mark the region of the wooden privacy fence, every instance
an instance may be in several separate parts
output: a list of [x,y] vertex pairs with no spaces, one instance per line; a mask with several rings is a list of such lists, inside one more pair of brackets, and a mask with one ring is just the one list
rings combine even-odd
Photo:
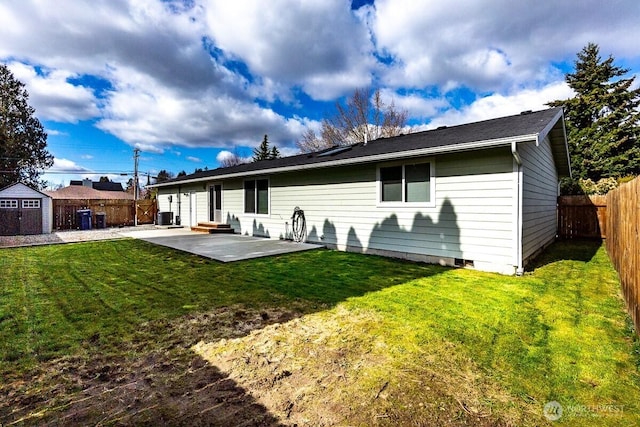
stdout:
[[[80,199],[53,199],[53,228],[56,230],[71,230],[80,228],[76,212],[82,209],[90,209],[92,212],[92,226],[96,227],[96,213],[104,213],[106,217],[106,227],[130,226],[134,225],[135,213],[134,201],[114,199],[110,200]],[[155,222],[155,216],[157,212],[156,200],[138,200],[138,224],[151,224]]]
[[607,225],[608,234],[606,242],[607,251],[618,273],[628,311],[635,325],[636,333],[640,332],[640,228],[639,224],[640,218],[640,177],[609,192],[606,197],[608,206]]
[[138,200],[137,210],[138,220],[138,224],[151,224],[155,223],[157,216],[158,210],[157,203],[156,199],[144,199],[142,200]]
[[558,198],[558,236],[565,239],[580,238],[599,238],[604,239],[607,235],[607,196],[562,196]]

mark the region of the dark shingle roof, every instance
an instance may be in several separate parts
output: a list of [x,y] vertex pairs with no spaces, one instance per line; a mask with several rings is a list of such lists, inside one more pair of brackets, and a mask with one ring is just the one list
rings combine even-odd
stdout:
[[93,182],[93,187],[95,190],[104,191],[120,191],[120,192],[124,191],[124,190],[121,183],[115,182]]
[[[118,191],[123,192],[124,190],[121,183],[115,182],[106,182],[92,181],[91,184],[92,184],[91,188],[101,191]],[[71,186],[81,186],[85,183],[81,180],[71,180],[70,183]]]
[[[231,175],[252,174],[258,171],[268,171],[273,169],[292,168],[303,166],[314,167],[324,167],[323,163],[331,163],[341,160],[347,163],[351,160],[355,163],[357,159],[375,158],[380,156],[403,153],[410,155],[411,151],[430,149],[449,148],[469,143],[500,140],[530,135],[534,139],[546,130],[555,140],[554,154],[567,159],[557,159],[556,164],[562,171],[561,175],[568,174],[568,154],[563,155],[563,149],[566,154],[566,144],[562,119],[561,108],[552,108],[536,112],[527,112],[517,115],[431,130],[393,137],[374,140],[366,144],[360,143],[349,146],[342,150],[329,149],[314,153],[297,155],[199,172],[174,179],[158,185],[163,186],[175,183],[188,182],[203,179]],[[562,125],[560,133],[557,125]]]

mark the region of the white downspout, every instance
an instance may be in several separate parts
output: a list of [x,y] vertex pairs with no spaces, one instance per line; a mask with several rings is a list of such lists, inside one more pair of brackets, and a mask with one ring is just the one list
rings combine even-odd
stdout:
[[523,275],[524,271],[523,265],[522,236],[523,223],[522,204],[522,189],[523,185],[522,180],[522,160],[517,150],[517,145],[516,141],[511,141],[511,152],[517,166],[516,175],[516,183],[517,187],[516,192],[515,216],[516,226],[515,236],[516,248],[516,275],[519,276]]

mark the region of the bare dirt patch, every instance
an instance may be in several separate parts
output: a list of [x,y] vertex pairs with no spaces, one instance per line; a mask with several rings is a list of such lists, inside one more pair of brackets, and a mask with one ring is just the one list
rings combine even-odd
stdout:
[[[88,340],[81,354],[45,362],[19,377],[6,378],[0,386],[0,425],[98,425],[251,426],[407,425],[491,426],[509,424],[491,416],[479,403],[478,385],[473,383],[473,373],[436,372],[428,368],[438,355],[425,356],[424,365],[403,365],[397,359],[398,349],[391,349],[380,331],[380,318],[373,312],[337,308],[304,315],[305,306],[257,310],[234,306],[186,316],[170,321],[159,321],[143,324],[135,335],[114,348],[101,343],[100,336]],[[451,371],[459,371],[459,365],[451,364]],[[466,391],[460,385],[470,381]]]
[[339,305],[336,309],[307,315],[282,324],[275,324],[252,332],[245,337],[208,343],[201,342],[194,346],[194,350],[213,365],[228,373],[230,378],[249,392],[272,413],[288,425],[308,426],[361,425],[504,425],[503,421],[494,418],[479,402],[481,396],[468,372],[439,374],[428,369],[429,361],[424,359],[424,366],[404,366],[393,358],[398,349],[391,350],[385,337],[380,334],[379,319],[375,313],[343,309]]
[[0,425],[197,425],[226,426],[231,425],[264,426],[280,425],[280,421],[226,374],[193,353],[189,348],[203,338],[209,340],[242,336],[253,330],[275,322],[285,322],[301,314],[293,308],[287,311],[279,309],[255,310],[238,307],[229,307],[165,322],[154,322],[143,325],[133,339],[116,348],[101,348],[98,336],[87,342],[83,354],[46,362],[19,377],[7,378],[0,384]]

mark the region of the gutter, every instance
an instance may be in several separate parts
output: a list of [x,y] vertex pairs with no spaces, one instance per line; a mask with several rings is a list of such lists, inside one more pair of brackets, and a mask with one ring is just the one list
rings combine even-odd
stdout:
[[515,143],[535,140],[538,144],[538,134],[532,134],[513,137],[456,144],[450,146],[425,148],[408,151],[402,151],[344,159],[322,162],[311,163],[292,166],[288,166],[260,169],[249,171],[206,176],[207,177],[196,178],[150,185],[149,188],[156,188],[210,181],[279,173],[296,171],[317,169],[340,166],[395,160],[416,157],[420,157],[454,153],[481,149],[492,148],[511,145],[512,151]]
[[[517,150],[517,141],[511,141],[511,152],[516,164],[514,168],[516,189],[515,190],[515,227],[514,234],[516,258],[516,275],[521,277],[524,273],[523,262],[523,240],[522,236],[523,228],[523,210],[522,206],[523,202],[523,183],[522,160]],[[538,138],[536,135],[536,146],[539,142]]]

